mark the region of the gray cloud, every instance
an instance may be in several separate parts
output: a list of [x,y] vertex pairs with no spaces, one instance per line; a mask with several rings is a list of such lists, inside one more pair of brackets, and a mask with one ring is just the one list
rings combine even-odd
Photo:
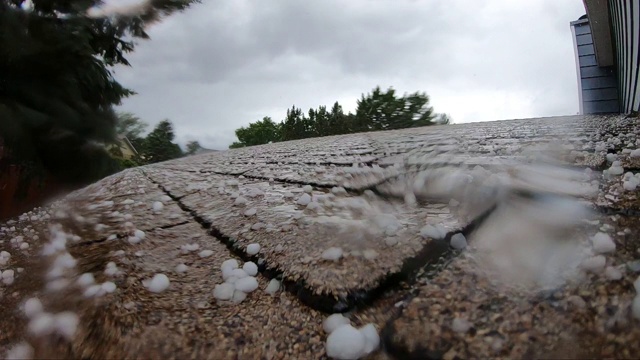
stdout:
[[482,121],[509,118],[574,114],[578,108],[573,46],[569,23],[584,13],[582,2],[545,0],[527,2],[494,0],[411,1],[407,0],[300,1],[288,0],[238,0],[230,2],[207,1],[152,27],[149,32],[153,40],[141,42],[129,59],[133,68],[116,68],[116,78],[140,94],[124,101],[122,109],[134,112],[152,124],[166,117],[174,122],[180,143],[195,139],[209,147],[223,149],[235,139],[234,129],[266,116],[280,120],[292,104],[307,109],[339,100],[348,109],[353,109],[357,98],[377,85],[395,87],[399,92],[427,91],[437,111],[450,113],[456,122]]

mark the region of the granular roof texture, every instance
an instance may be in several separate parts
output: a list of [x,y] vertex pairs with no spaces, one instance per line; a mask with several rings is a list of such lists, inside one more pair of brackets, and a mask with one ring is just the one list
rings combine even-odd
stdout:
[[[15,282],[0,286],[0,349],[3,353],[22,340],[29,343],[40,358],[326,359],[322,322],[330,313],[343,312],[357,325],[373,323],[382,336],[381,348],[368,357],[381,359],[494,358],[640,357],[640,325],[633,316],[634,282],[640,272],[638,239],[640,206],[636,190],[625,184],[640,167],[634,150],[640,148],[639,119],[614,115],[545,118],[440,126],[309,139],[203,154],[123,171],[77,191],[56,202],[0,224],[0,250],[12,253],[0,270],[15,269]],[[606,253],[603,264],[580,265],[579,274],[561,283],[553,276],[553,286],[528,286],[534,275],[496,273],[488,262],[501,269],[540,268],[527,262],[545,249],[523,239],[536,235],[540,223],[558,229],[574,215],[554,207],[540,220],[527,204],[571,197],[588,210],[568,232],[541,232],[541,243],[556,237],[576,239],[581,256],[596,257],[591,238],[600,231],[609,235],[616,249]],[[40,255],[53,231],[53,223],[75,237],[66,248],[78,262],[70,279],[92,272],[97,283],[112,281],[117,289],[99,298],[86,297],[76,284],[54,291],[46,273],[51,261]],[[78,329],[70,340],[54,335],[36,337],[27,330],[28,321],[21,309],[26,298],[38,296],[49,311],[74,311],[79,317]],[[222,281],[221,263],[229,259],[258,263],[258,289],[237,305],[218,301],[211,294]],[[146,289],[147,281],[160,272],[171,281],[167,290],[156,294]],[[269,295],[264,291],[272,278],[280,280],[284,290]],[[469,245],[463,250],[452,244],[457,233],[464,234]],[[498,247],[489,240],[501,238],[511,234],[514,242]],[[516,264],[494,261],[504,253]],[[340,248],[337,260],[326,254],[331,248]],[[247,250],[252,243],[261,245],[257,254]],[[135,229],[144,231],[144,240],[133,237]],[[551,265],[556,254],[540,255]],[[112,262],[119,271],[108,272]],[[175,267],[186,264],[184,273]]]

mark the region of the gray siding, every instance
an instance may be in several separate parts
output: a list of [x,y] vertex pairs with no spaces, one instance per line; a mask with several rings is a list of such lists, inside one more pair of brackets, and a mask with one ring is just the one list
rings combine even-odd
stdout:
[[622,111],[627,113],[634,111],[640,111],[640,84],[639,77],[640,57],[639,53],[640,41],[640,2],[637,0],[609,0],[610,9],[616,53],[616,63],[618,70],[618,86]]
[[597,65],[592,36],[589,24],[587,20],[580,20],[572,23],[574,30],[577,61],[579,68],[578,74],[579,78],[580,96],[582,102],[581,109],[583,114],[607,113],[620,112],[620,107],[618,97],[618,83],[616,77],[616,73],[613,67],[601,67]]

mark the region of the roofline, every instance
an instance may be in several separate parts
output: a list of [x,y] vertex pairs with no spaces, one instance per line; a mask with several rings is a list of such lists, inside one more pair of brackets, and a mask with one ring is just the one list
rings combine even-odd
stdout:
[[588,22],[589,21],[586,19],[571,22],[571,28],[574,50],[575,60],[576,64],[575,68],[576,68],[577,79],[579,103],[579,114],[582,115],[584,114],[583,103],[583,95],[581,76],[580,69],[580,65],[577,41],[576,34],[575,26]]
[[137,156],[138,154],[138,153],[136,149],[133,145],[129,140],[127,136],[125,135],[122,136],[122,137],[126,143],[133,151]]
[[614,65],[614,56],[609,9],[609,4],[608,0],[583,0],[589,21],[591,29],[593,41],[597,64],[602,67]]

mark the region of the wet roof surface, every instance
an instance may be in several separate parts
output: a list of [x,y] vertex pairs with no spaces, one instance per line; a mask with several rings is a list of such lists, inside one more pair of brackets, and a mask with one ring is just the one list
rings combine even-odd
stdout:
[[[75,192],[49,207],[44,207],[0,225],[0,249],[11,252],[11,260],[0,269],[17,269],[15,283],[0,287],[2,299],[8,304],[0,312],[0,351],[25,338],[41,357],[56,356],[104,358],[240,358],[245,359],[326,358],[322,321],[329,313],[346,312],[355,324],[374,323],[382,336],[382,349],[371,358],[564,357],[637,357],[640,334],[631,309],[638,266],[638,196],[626,183],[640,167],[640,157],[630,156],[640,145],[638,119],[617,116],[545,118],[432,127],[301,140],[204,154],[125,171]],[[609,234],[617,248],[606,255],[606,267],[581,272],[579,277],[552,288],[534,289],[525,285],[529,278],[517,277],[517,286],[508,285],[486,263],[509,269],[538,271],[524,257],[521,264],[493,264],[498,253],[516,260],[523,250],[533,257],[541,251],[536,242],[515,242],[516,250],[489,240],[535,236],[567,238],[560,225],[573,208],[541,220],[524,199],[543,202],[551,197],[573,198],[593,211],[572,228],[571,237],[584,246],[597,231]],[[46,262],[39,255],[53,221],[79,237],[66,246],[78,261],[75,276],[91,271],[98,282],[113,281],[118,290],[99,298],[82,298],[82,289],[72,286],[59,291],[46,290]],[[81,319],[75,336],[68,344],[60,339],[34,339],[24,331],[27,321],[17,309],[26,298],[38,295],[48,309],[77,311]],[[220,303],[211,295],[216,285],[222,283],[221,263],[228,259],[257,262],[259,288],[239,304]],[[166,273],[172,284],[162,293],[149,293],[143,283],[157,273]],[[452,236],[462,231],[470,245],[464,250],[451,249]],[[280,279],[285,290],[270,296],[263,291],[271,279]],[[142,241],[128,241],[135,228],[147,233]],[[340,248],[340,259],[330,259],[323,254],[330,248]],[[104,275],[110,261],[120,269],[116,274]],[[262,249],[256,254],[248,251],[248,245],[258,243]],[[538,223],[554,228],[536,235]],[[422,230],[432,224],[441,236]],[[630,175],[616,174],[616,162]],[[197,244],[197,251],[184,251],[183,246]],[[180,263],[189,267],[183,274],[175,269]],[[580,251],[595,257],[586,244]],[[622,274],[613,280],[611,267]],[[209,256],[199,256],[202,250],[212,250]],[[17,248],[25,241],[29,248]]]

